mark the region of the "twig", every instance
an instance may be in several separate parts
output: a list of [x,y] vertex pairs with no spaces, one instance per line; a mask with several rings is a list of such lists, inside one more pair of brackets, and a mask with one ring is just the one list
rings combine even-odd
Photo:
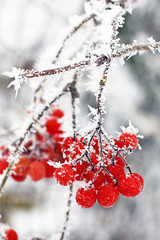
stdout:
[[96,16],[95,14],[92,14],[88,17],[87,17],[81,21],[79,25],[75,26],[72,30],[66,37],[63,41],[62,45],[57,53],[54,61],[52,62],[55,63],[56,61],[59,57],[61,53],[64,48],[67,41],[68,40],[69,40],[71,36],[75,33],[86,23],[90,20],[94,18]]
[[69,195],[67,203],[68,210],[66,212],[65,220],[63,226],[62,232],[59,240],[63,240],[65,236],[69,220],[69,218],[71,210],[72,197],[73,193],[73,184],[71,184],[69,188]]
[[120,47],[116,52],[116,53],[111,56],[114,58],[122,57],[122,56],[126,57],[133,53],[135,53],[135,54],[142,51],[146,51],[150,50],[151,51],[156,50],[160,50],[160,42],[154,42],[156,43],[151,43],[137,44],[133,44],[123,45],[121,49]]

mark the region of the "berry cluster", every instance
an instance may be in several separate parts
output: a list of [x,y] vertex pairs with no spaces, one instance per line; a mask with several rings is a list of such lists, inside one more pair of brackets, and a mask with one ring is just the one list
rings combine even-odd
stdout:
[[[49,117],[41,128],[41,133],[37,132],[32,134],[30,140],[26,143],[25,147],[25,151],[21,155],[19,161],[15,165],[11,177],[16,181],[20,182],[25,180],[28,174],[32,181],[38,181],[44,178],[51,178],[56,170],[54,167],[49,165],[48,162],[49,160],[55,162],[63,163],[64,161],[62,156],[61,147],[61,141],[63,140],[62,135],[63,131],[61,129],[61,123],[58,121],[65,115],[61,109],[53,107],[52,112]],[[9,164],[7,160],[8,154],[9,156],[9,151],[2,146],[1,148],[0,169],[0,174],[2,174]]]
[[[97,200],[100,205],[107,208],[113,206],[117,201],[119,197],[119,193],[126,197],[135,197],[142,191],[144,184],[143,178],[138,173],[132,173],[130,166],[128,164],[124,155],[131,152],[138,147],[138,138],[132,128],[132,131],[127,128],[119,135],[117,139],[110,138],[104,134],[100,128],[96,130],[89,140],[87,138],[78,136],[73,139],[72,137],[67,137],[62,144],[62,150],[65,161],[55,172],[55,177],[58,183],[65,186],[71,185],[75,181],[82,181],[82,185],[78,190],[76,194],[76,200],[79,205],[84,208],[89,208],[93,206]],[[127,175],[124,169],[125,167],[130,171]]]

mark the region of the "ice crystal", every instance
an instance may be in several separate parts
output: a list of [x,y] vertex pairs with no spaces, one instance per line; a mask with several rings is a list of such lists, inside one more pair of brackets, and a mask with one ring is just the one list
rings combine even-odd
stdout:
[[25,81],[27,84],[27,79],[24,74],[25,72],[25,70],[23,69],[12,67],[12,71],[11,72],[7,72],[3,73],[5,75],[11,78],[14,78],[13,82],[12,80],[11,82],[8,86],[8,87],[13,86],[14,86],[15,96],[16,98],[18,93],[18,92],[21,87],[21,86]]

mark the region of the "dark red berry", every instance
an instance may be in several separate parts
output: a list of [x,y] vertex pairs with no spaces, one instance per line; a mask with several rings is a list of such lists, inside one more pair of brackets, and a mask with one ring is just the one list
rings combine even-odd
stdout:
[[113,206],[117,201],[119,197],[119,193],[118,189],[114,187],[111,185],[105,184],[107,185],[102,186],[98,191],[97,198],[99,204],[103,207],[108,208]]
[[20,182],[24,181],[25,180],[27,176],[20,176],[14,173],[12,173],[11,176],[15,181]]
[[80,187],[77,192],[76,195],[76,201],[78,204],[79,205],[83,208],[91,208],[96,202],[96,192],[94,188],[89,188],[86,186],[82,187]]
[[119,182],[117,186],[119,190],[119,191],[123,196],[130,197],[134,197],[138,195],[143,189],[144,185],[144,181],[142,177],[139,174],[135,173],[131,173],[133,174],[128,173],[127,175],[123,176],[122,175],[119,179]]
[[61,167],[57,169],[55,173],[55,177],[58,183],[65,186],[70,185],[74,182],[76,173],[69,164],[65,164],[61,165]]

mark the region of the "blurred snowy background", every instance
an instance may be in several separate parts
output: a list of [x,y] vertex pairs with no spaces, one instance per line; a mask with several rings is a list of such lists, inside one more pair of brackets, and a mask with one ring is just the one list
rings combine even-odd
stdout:
[[[138,198],[128,199],[121,196],[117,204],[110,209],[105,209],[97,205],[88,210],[81,209],[74,201],[70,225],[70,235],[68,239],[73,240],[154,240],[160,239],[160,191],[159,187],[160,181],[160,166],[159,162],[160,148],[160,129],[159,125],[160,113],[160,72],[159,68],[160,54],[153,55],[150,51],[140,56],[138,55],[128,60],[123,66],[116,60],[111,70],[106,104],[107,113],[105,121],[105,126],[109,133],[113,135],[115,131],[119,131],[121,125],[127,126],[130,119],[144,137],[141,141],[142,151],[137,151],[127,158],[134,171],[141,174],[145,181],[145,188]],[[62,34],[69,26],[69,19],[75,14],[81,15],[84,11],[83,6],[84,0],[17,0],[0,0],[0,72],[10,71],[12,66],[31,69],[41,58],[47,64],[47,56],[54,55],[55,48],[62,40]],[[55,180],[44,180],[34,183],[29,180],[21,183],[16,183],[10,178],[0,204],[1,221],[7,223],[19,233],[21,239],[32,236],[45,236],[47,240],[53,234],[58,234],[61,229],[64,217],[68,188],[55,185]],[[32,101],[33,95],[28,85],[23,86],[16,100],[12,88],[6,88],[11,80],[0,74],[0,142],[6,142],[14,137],[14,130],[20,127],[26,117],[26,110]],[[120,31],[121,42],[129,43],[136,39],[140,42],[146,42],[148,37],[152,36],[156,41],[160,41],[160,4],[159,0],[150,1],[144,0],[135,8],[132,15],[127,13],[125,26]],[[88,105],[95,106],[95,98],[92,93],[86,91],[81,94],[81,118],[86,122],[88,111]],[[54,235],[51,239],[56,239]]]

